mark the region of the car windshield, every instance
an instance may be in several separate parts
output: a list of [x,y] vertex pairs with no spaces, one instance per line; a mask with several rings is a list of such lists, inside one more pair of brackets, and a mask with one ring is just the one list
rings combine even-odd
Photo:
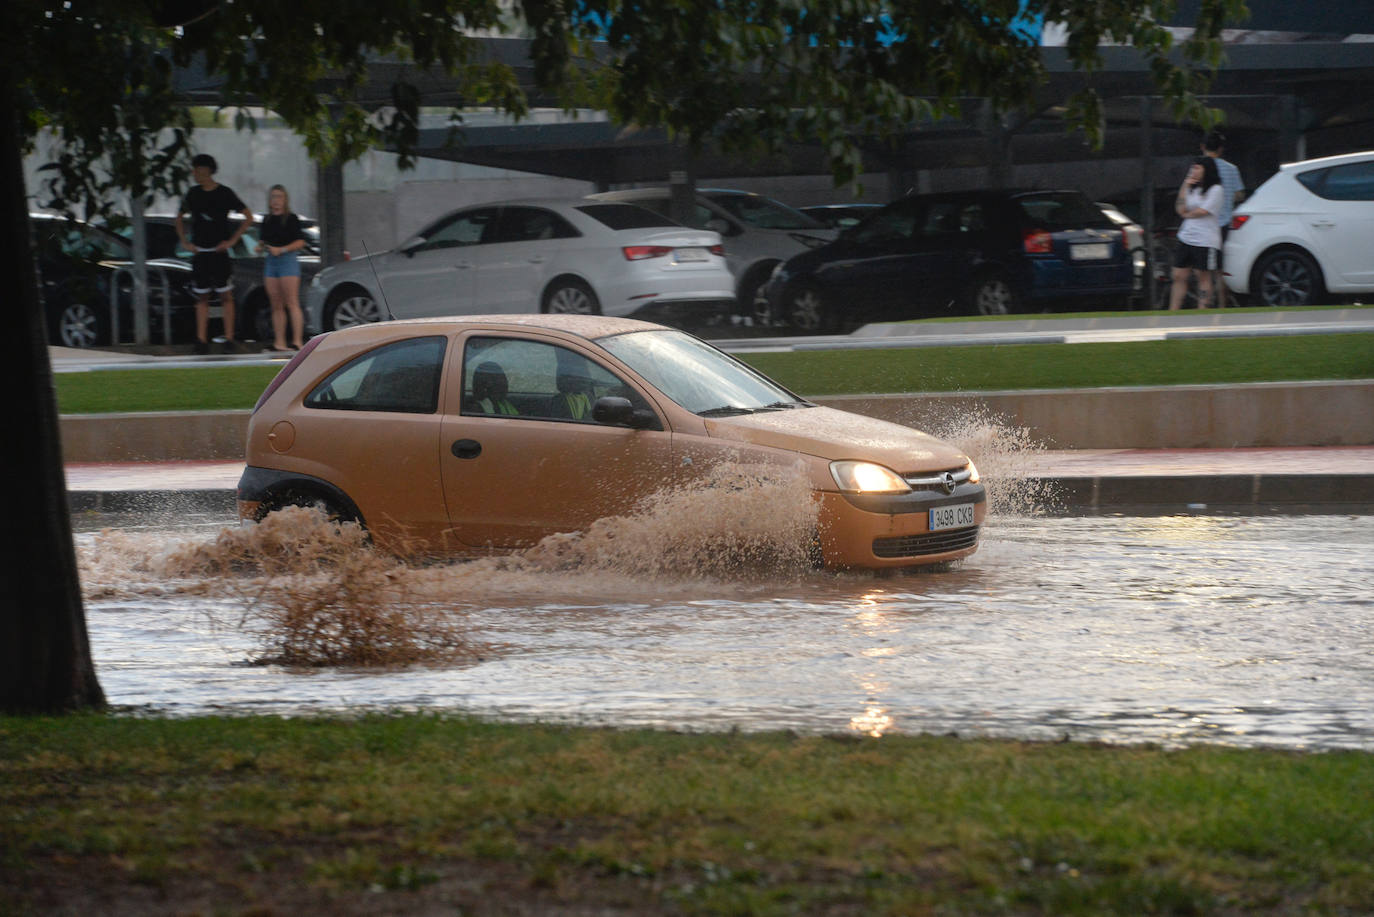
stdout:
[[793,230],[808,230],[825,229],[824,224],[792,208],[766,197],[750,194],[713,194],[708,192],[703,195],[720,207],[747,224],[764,229]]
[[689,334],[670,329],[627,333],[600,339],[599,344],[678,404],[692,412],[708,416],[724,416],[807,406],[799,398],[749,367]]

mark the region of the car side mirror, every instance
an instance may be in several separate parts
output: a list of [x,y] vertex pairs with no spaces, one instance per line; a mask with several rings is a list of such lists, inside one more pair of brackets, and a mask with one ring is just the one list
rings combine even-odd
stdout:
[[426,243],[425,237],[414,237],[400,246],[400,251],[408,257],[413,257]]
[[704,229],[714,231],[724,237],[737,235],[738,231],[731,223],[724,219],[717,217],[706,220]]
[[592,405],[592,417],[597,423],[628,426],[634,429],[644,429],[654,425],[656,418],[652,411],[641,408],[635,408],[628,398],[616,396],[602,396]]

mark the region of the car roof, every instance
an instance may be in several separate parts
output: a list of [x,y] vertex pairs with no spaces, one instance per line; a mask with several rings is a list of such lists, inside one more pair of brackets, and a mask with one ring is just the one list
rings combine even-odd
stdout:
[[591,340],[629,332],[655,330],[671,330],[665,326],[637,319],[607,316],[549,313],[531,313],[527,314],[497,314],[444,316],[398,320],[355,326],[331,333],[367,339],[383,339],[401,333],[401,329],[424,327],[442,333],[473,328],[495,331],[525,329],[550,330]]
[[1305,170],[1312,168],[1333,166],[1365,161],[1374,158],[1374,150],[1363,151],[1329,156],[1280,164],[1280,171]]

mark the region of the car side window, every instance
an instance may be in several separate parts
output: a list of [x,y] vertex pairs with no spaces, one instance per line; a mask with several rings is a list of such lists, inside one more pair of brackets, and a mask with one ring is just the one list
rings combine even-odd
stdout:
[[1297,176],[1298,180],[1315,194],[1327,200],[1348,201],[1374,201],[1374,162],[1363,162],[1309,171]]
[[496,242],[524,242],[577,237],[581,234],[559,214],[542,208],[518,206],[503,208],[500,219],[499,230],[495,238]]
[[338,369],[311,391],[304,401],[305,407],[329,410],[374,411],[431,414],[437,412],[440,380],[447,341],[442,335],[409,339],[379,347],[355,358]]
[[541,341],[518,338],[473,337],[469,339],[464,349],[462,414],[472,416],[486,416],[593,423],[591,408],[598,398],[609,395],[625,397],[637,408],[649,408],[647,402],[630,386],[604,366],[571,349]]
[[923,218],[918,203],[904,200],[885,207],[866,220],[849,231],[847,238],[853,241],[863,243],[880,243],[909,240],[913,237],[919,220]]
[[426,235],[424,243],[416,249],[420,251],[460,247],[490,242],[496,237],[499,208],[483,208],[456,214],[434,226]]

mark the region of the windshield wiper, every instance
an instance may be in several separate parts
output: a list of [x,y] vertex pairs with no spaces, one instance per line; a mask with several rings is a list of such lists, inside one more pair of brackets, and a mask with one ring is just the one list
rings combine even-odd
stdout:
[[797,400],[799,401],[776,401],[767,405],[757,409],[761,411],[766,410],[782,410],[815,406],[808,402]]
[[754,413],[754,409],[735,406],[726,405],[696,412],[700,416],[704,417],[727,416],[734,416]]

